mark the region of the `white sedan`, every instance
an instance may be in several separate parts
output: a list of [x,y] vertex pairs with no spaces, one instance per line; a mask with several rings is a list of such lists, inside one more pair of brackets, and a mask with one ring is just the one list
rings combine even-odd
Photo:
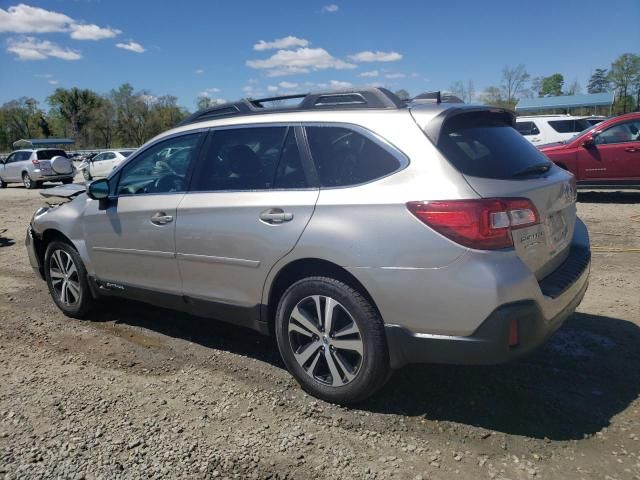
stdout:
[[78,167],[83,173],[85,180],[89,181],[95,178],[104,177],[108,176],[110,172],[129,156],[134,150],[123,150],[112,150],[104,151],[93,157],[92,159],[83,161]]

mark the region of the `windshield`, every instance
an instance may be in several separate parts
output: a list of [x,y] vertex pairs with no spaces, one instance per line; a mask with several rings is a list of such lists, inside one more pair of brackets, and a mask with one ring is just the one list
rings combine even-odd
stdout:
[[579,137],[588,132],[594,129],[594,125],[590,125],[590,126],[580,132],[576,133],[575,135],[568,139],[561,142],[559,143],[566,144],[571,143]]

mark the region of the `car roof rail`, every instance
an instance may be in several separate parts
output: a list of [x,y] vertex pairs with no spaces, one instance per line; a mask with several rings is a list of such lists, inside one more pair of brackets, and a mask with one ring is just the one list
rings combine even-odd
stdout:
[[428,103],[427,102],[440,104],[441,103],[464,103],[464,101],[457,96],[446,92],[444,94],[440,91],[435,91],[431,92],[424,92],[408,100],[410,102]]
[[[326,92],[285,95],[255,99],[246,99],[205,108],[196,112],[177,124],[176,127],[208,120],[263,113],[277,113],[297,111],[327,110],[364,109],[398,109],[406,107],[406,102],[387,89],[378,87],[352,89]],[[282,105],[288,100],[300,99],[300,102],[294,105]]]

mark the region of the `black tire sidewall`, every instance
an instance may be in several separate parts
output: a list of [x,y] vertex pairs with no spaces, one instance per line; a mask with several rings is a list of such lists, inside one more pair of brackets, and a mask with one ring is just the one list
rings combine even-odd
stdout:
[[[87,273],[81,258],[76,250],[66,242],[58,241],[53,241],[47,247],[44,258],[44,269],[45,278],[49,291],[54,302],[63,313],[68,316],[81,319],[85,318],[94,303],[88,283],[87,277]],[[78,280],[80,287],[80,301],[72,306],[64,305],[58,298],[53,287],[49,270],[50,260],[53,252],[57,250],[63,250],[71,256],[76,266],[78,273]]]
[[[22,177],[23,181],[23,185],[24,185],[26,189],[35,189],[36,185],[36,181],[35,183],[28,173],[25,172]],[[29,185],[27,185],[26,179],[29,179]]]
[[[327,277],[312,277],[295,282],[281,297],[276,314],[275,330],[279,350],[287,368],[304,390],[317,397],[330,402],[342,404],[352,404],[363,400],[372,394],[384,384],[388,377],[389,367],[389,359],[382,319],[373,305],[355,290],[343,282]],[[349,311],[359,328],[364,348],[363,363],[357,376],[352,382],[340,387],[331,387],[312,379],[296,361],[291,347],[287,329],[288,319],[295,305],[302,299],[312,295],[325,295],[338,301]]]

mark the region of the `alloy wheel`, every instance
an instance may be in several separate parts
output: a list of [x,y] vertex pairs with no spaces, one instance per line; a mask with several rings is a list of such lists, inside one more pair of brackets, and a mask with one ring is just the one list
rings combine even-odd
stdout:
[[51,254],[49,265],[49,274],[53,290],[55,294],[62,303],[67,306],[72,306],[77,304],[80,300],[81,290],[77,267],[73,259],[69,253],[61,249],[57,249]]
[[331,297],[319,295],[313,295],[305,298],[298,302],[291,312],[287,327],[290,344],[297,362],[308,375],[320,383],[335,387],[341,387],[353,381],[357,376],[363,363],[365,352],[361,333],[353,317],[343,305]]
[[26,173],[23,177],[23,181],[24,185],[27,189],[30,189],[31,187],[32,181],[29,175],[27,174]]

